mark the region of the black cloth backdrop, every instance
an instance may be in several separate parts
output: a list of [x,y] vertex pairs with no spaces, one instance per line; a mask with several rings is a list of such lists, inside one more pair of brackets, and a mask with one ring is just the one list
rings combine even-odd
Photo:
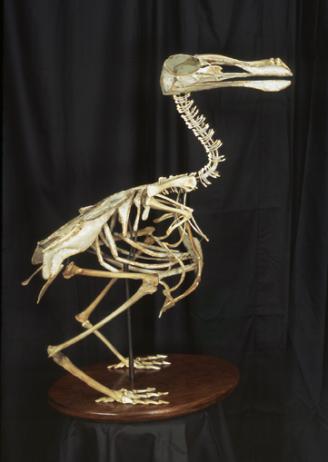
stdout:
[[[205,265],[203,279],[198,291],[157,321],[160,297],[150,297],[133,310],[134,345],[136,353],[163,352],[200,352],[219,355],[241,366],[241,382],[237,391],[223,404],[238,462],[313,462],[325,462],[328,458],[327,333],[327,121],[326,47],[327,3],[319,0],[257,0],[103,1],[5,1],[4,148],[3,217],[2,406],[3,461],[54,461],[56,433],[60,430],[60,419],[47,406],[47,388],[63,372],[46,357],[46,345],[58,343],[80,331],[73,316],[89,302],[100,286],[91,279],[65,281],[60,277],[52,286],[39,306],[34,303],[42,281],[36,280],[26,289],[19,284],[31,271],[30,259],[35,243],[77,214],[77,209],[133,185],[154,181],[159,176],[195,170],[205,162],[204,153],[177,115],[172,100],[160,93],[159,76],[163,60],[173,52],[218,53],[249,60],[279,55],[296,72],[292,88],[275,95],[240,89],[224,89],[195,94],[195,98],[224,143],[222,150],[228,160],[222,166],[222,178],[209,187],[193,194],[190,202],[203,229],[207,231],[211,242],[204,245]],[[106,350],[94,339],[88,339],[69,353],[81,366],[107,358]],[[123,316],[105,330],[114,344],[126,351],[126,324]],[[107,304],[120,301],[118,290]]]

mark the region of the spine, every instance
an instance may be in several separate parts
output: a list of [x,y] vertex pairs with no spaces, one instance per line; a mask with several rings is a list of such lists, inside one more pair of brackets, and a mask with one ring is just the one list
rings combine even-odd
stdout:
[[224,156],[219,154],[219,149],[222,144],[221,140],[213,139],[214,131],[208,124],[204,115],[200,114],[195,102],[190,98],[190,94],[189,93],[182,95],[174,95],[173,97],[177,110],[189,129],[191,129],[194,134],[203,146],[207,154],[208,161],[206,165],[196,173],[197,177],[203,186],[207,187],[210,183],[209,178],[216,178],[220,176],[219,172],[217,170],[219,163],[225,160]]

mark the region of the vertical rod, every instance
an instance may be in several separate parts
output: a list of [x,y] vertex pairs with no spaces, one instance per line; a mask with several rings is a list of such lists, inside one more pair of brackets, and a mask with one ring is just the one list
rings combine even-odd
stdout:
[[[131,316],[131,312],[129,307],[127,310],[127,320],[128,340],[128,344],[129,366],[129,375],[130,385],[133,390],[134,387],[134,363],[133,344],[132,329]],[[130,285],[129,280],[125,280],[126,299],[130,298]],[[126,263],[124,266],[124,271],[128,271],[128,266]]]
[[[132,330],[131,311],[129,307],[127,310],[127,320],[128,340],[128,344],[129,366],[129,375],[130,385],[133,390],[134,387],[134,378],[135,374],[134,367],[133,339]],[[125,280],[126,299],[130,298],[130,280]],[[130,247],[129,256],[129,260],[133,260],[135,252],[135,249],[132,247]],[[129,230],[131,234],[132,239],[136,242],[137,236],[133,234],[130,223],[129,224]],[[125,272],[129,270],[129,265],[124,263],[123,267]]]

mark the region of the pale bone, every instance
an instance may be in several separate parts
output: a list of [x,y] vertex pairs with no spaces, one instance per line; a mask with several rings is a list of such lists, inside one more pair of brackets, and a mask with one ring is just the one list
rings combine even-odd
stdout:
[[147,294],[151,294],[155,292],[158,284],[158,280],[156,276],[152,275],[148,275],[131,273],[114,273],[98,270],[86,269],[77,267],[74,263],[69,263],[65,277],[70,278],[77,275],[84,276],[88,276],[102,278],[109,278],[142,280],[142,283],[138,290],[125,302],[110,314],[97,323],[80,334],[66,341],[59,345],[47,347],[49,356],[53,356],[55,354],[87,337],[91,334],[103,327],[103,326],[123,312]]
[[[211,55],[207,54],[197,55],[178,54],[171,56],[164,62],[160,81],[163,94],[168,95],[179,95],[190,92],[217,88],[230,87],[247,87],[265,91],[280,91],[289,86],[291,81],[285,77],[291,77],[292,73],[288,66],[279,58],[273,58],[255,61],[243,61],[231,58],[221,55]],[[224,72],[224,66],[234,66],[246,72]],[[273,77],[273,80],[246,80],[257,76],[264,77]],[[244,80],[232,80],[241,78]]]
[[[114,346],[106,337],[97,330],[96,329],[93,333],[100,339],[115,356],[122,362],[124,362],[126,367],[128,367],[128,361],[124,357]],[[82,326],[86,329],[92,328],[94,327],[91,323],[91,322],[87,320],[88,321],[83,322]]]
[[[186,205],[187,194],[196,190],[199,185],[208,186],[211,178],[219,178],[218,166],[225,158],[218,152],[222,144],[190,96],[191,92],[223,87],[246,87],[264,91],[279,91],[290,85],[291,70],[279,58],[249,62],[212,54],[171,56],[164,62],[160,81],[163,94],[172,95],[178,112],[188,127],[199,141],[208,157],[207,162],[199,171],[159,179],[155,182],[128,189],[112,195],[93,205],[80,208],[78,216],[38,243],[32,258],[32,263],[41,266],[22,284],[27,285],[34,275],[41,270],[45,283],[39,294],[39,299],[61,271],[67,280],[75,275],[111,279],[93,301],[76,318],[84,328],[84,332],[56,346],[48,346],[48,353],[59,365],[94,389],[105,395],[96,401],[100,403],[115,402],[134,404],[165,404],[160,396],[166,395],[151,388],[140,390],[113,390],[99,383],[79,369],[61,352],[92,334],[97,336],[120,361],[110,368],[126,367],[129,363],[99,330],[146,295],[154,293],[161,287],[165,299],[159,316],[196,289],[200,281],[203,267],[203,258],[200,239],[208,240],[196,222],[191,208]],[[141,285],[131,297],[95,325],[88,319],[118,279],[132,279],[141,281]],[[100,266],[106,270],[82,269],[71,263],[67,264],[67,259],[86,251],[94,253]],[[136,358],[134,366],[155,369],[167,365],[166,356],[156,355],[151,357]],[[181,293],[175,294],[185,280],[187,273],[195,272],[193,282]],[[153,219],[153,226],[141,227],[140,223],[146,220],[154,210],[158,214]],[[164,235],[160,236],[156,233],[159,224],[169,220]],[[241,72],[224,72],[224,66],[236,66]],[[168,239],[178,231],[178,239],[172,242]],[[173,277],[180,278],[176,284],[170,283]],[[132,209],[136,215],[132,223],[131,215]],[[118,242],[124,243],[129,248],[122,248]],[[261,80],[246,80],[258,76]],[[131,259],[131,247],[135,255]],[[264,81],[263,77],[274,77]],[[176,199],[171,196],[177,194]]]
[[[153,356],[139,357],[134,358],[134,368],[138,369],[155,370],[160,370],[162,366],[166,366],[171,364],[167,359],[167,355],[151,355]],[[108,369],[120,369],[128,367],[128,358],[124,358],[120,362],[112,365],[108,365]]]
[[81,312],[75,316],[76,320],[80,322],[82,324],[89,320],[89,316],[90,317],[92,313],[101,301],[117,281],[117,279],[112,279],[89,305],[87,308],[86,308]]

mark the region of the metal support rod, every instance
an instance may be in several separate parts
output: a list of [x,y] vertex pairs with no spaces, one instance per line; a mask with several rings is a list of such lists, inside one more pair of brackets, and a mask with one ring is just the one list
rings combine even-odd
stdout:
[[[134,386],[134,375],[135,377],[134,364],[133,341],[132,329],[131,312],[129,307],[127,310],[127,321],[128,341],[128,345],[129,367],[129,374],[130,386],[133,390]],[[126,299],[130,299],[130,281],[127,279],[125,282]],[[135,252],[134,248],[130,247],[129,256],[129,260],[133,260]],[[129,222],[129,229],[133,240],[136,241],[137,236],[133,235],[132,228]],[[124,271],[129,271],[129,265],[124,263]]]
[[[128,345],[129,367],[129,375],[130,385],[133,390],[134,387],[134,363],[133,344],[132,329],[131,316],[131,312],[129,307],[127,310],[127,319],[128,341]],[[129,280],[125,280],[126,299],[130,299],[130,287]],[[127,264],[123,266],[125,266],[124,271],[128,271],[128,266]]]

